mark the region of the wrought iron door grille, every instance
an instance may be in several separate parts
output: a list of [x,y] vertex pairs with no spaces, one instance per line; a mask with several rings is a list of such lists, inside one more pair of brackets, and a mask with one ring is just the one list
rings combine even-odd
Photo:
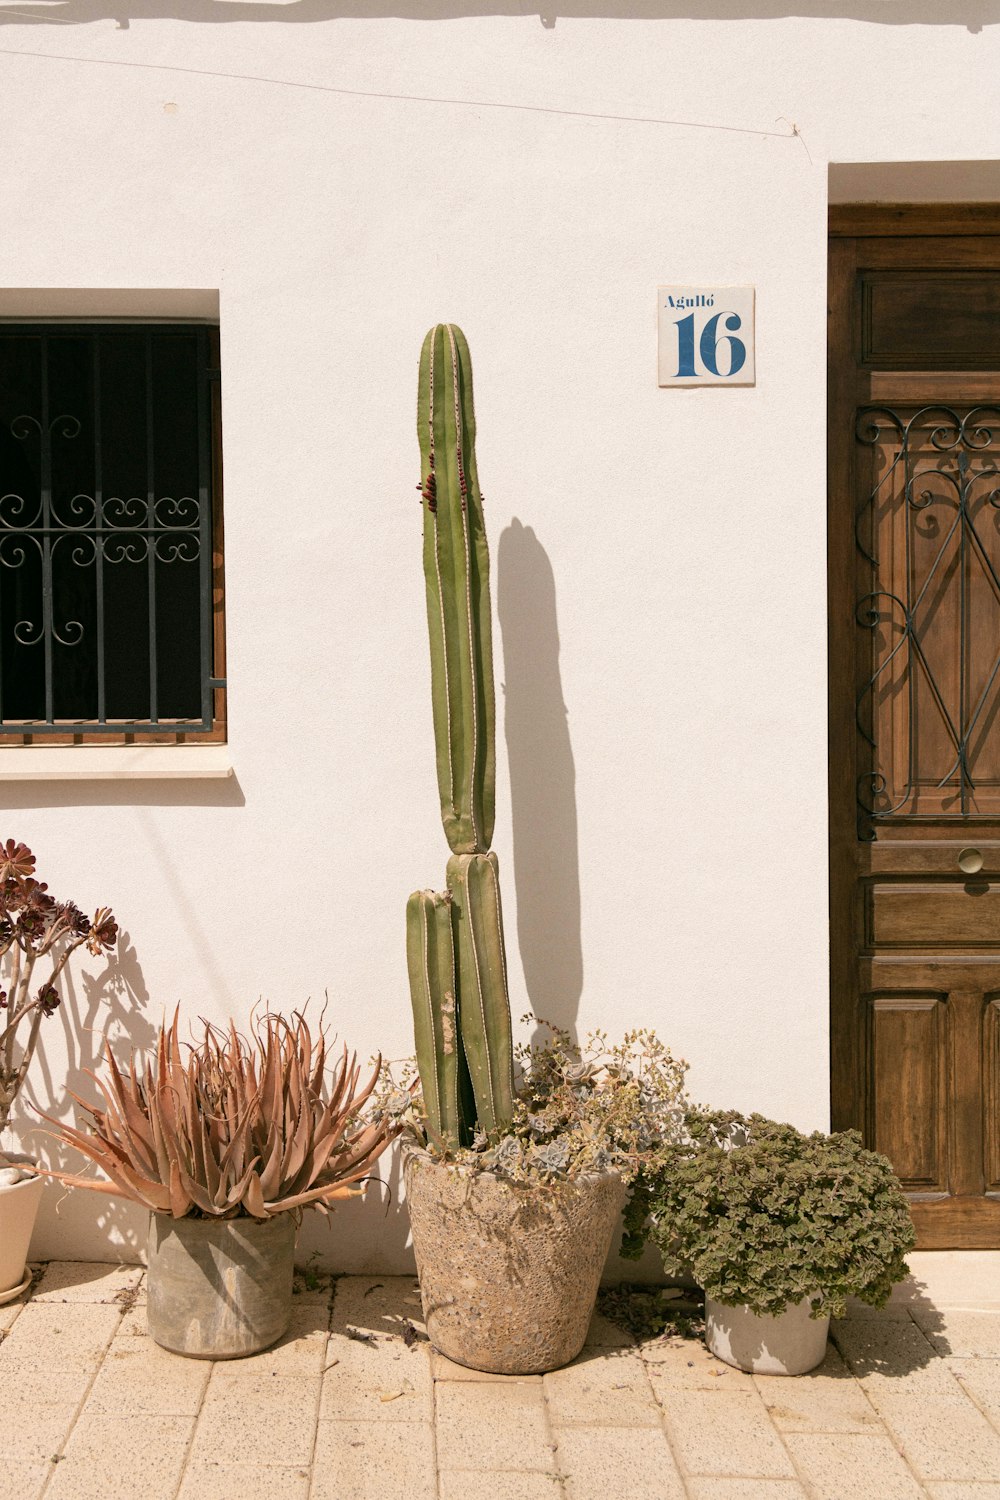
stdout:
[[1000,408],[929,406],[903,412],[875,406],[860,409],[855,427],[861,455],[867,450],[872,474],[855,521],[860,585],[855,617],[869,644],[862,651],[856,717],[863,752],[858,787],[859,831],[871,837],[880,818],[968,818],[994,809],[1000,788],[1000,475],[996,460],[1000,437]]
[[53,325],[0,326],[0,733],[158,734],[212,730],[216,680],[213,675],[213,540],[209,330],[193,325]]

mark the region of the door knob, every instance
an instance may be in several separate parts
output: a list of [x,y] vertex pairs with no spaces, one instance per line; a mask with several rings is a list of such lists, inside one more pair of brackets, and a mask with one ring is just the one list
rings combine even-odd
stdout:
[[969,847],[961,850],[958,856],[958,865],[961,871],[968,875],[973,875],[978,873],[982,870],[984,862],[983,853],[978,849]]

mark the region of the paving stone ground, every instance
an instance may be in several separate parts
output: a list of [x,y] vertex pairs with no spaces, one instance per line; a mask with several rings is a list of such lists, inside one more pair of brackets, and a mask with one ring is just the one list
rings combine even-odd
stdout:
[[65,1262],[47,1264],[29,1299],[0,1307],[0,1382],[5,1420],[0,1425],[0,1500],[427,1500],[921,1500],[1000,1500],[1000,1252],[927,1252],[910,1257],[914,1274],[883,1313],[859,1306],[834,1327],[826,1359],[816,1373],[795,1379],[750,1378],[713,1359],[698,1342],[667,1339],[639,1344],[597,1316],[586,1348],[574,1365],[543,1377],[505,1379],[464,1371],[430,1349],[424,1334],[413,1278],[309,1278],[296,1295],[291,1330],[276,1348],[249,1360],[215,1363],[183,1359],[160,1350],[146,1334],[142,1267]]

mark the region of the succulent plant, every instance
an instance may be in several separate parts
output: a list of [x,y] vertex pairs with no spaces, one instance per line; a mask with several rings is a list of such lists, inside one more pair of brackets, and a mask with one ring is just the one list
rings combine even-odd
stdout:
[[[42,1020],[53,1015],[62,1001],[57,984],[72,954],[84,944],[95,958],[114,949],[117,939],[117,925],[109,908],[99,907],[91,920],[71,901],[59,902],[48,893],[47,885],[35,878],[36,857],[24,843],[9,839],[0,844],[0,961],[4,968],[0,999],[0,1134],[7,1128],[12,1107],[23,1084],[37,1046]],[[36,985],[36,965],[44,959],[49,971],[42,984]],[[18,1032],[26,1026],[26,1036],[18,1050]]]
[[122,1072],[107,1044],[105,1079],[90,1073],[104,1097],[103,1108],[73,1096],[91,1118],[86,1131],[61,1126],[58,1137],[98,1164],[108,1181],[56,1172],[48,1173],[67,1184],[133,1200],[160,1214],[222,1218],[249,1216],[259,1220],[313,1204],[323,1210],[332,1201],[352,1195],[399,1128],[385,1110],[365,1118],[362,1111],[380,1076],[381,1058],[367,1083],[359,1088],[360,1068],[345,1046],[332,1071],[327,1068],[326,1037],[321,1023],[315,1041],[301,1013],[289,1020],[268,1011],[251,1023],[251,1039],[206,1024],[202,1039],[181,1045],[177,1015],[160,1031],[154,1055]]
[[475,454],[475,424],[471,362],[465,336],[452,324],[437,325],[427,334],[421,354],[418,391],[418,433],[422,466],[423,546],[437,771],[442,820],[452,854],[446,870],[447,892],[417,891],[407,905],[407,953],[417,1056],[429,1135],[444,1150],[458,1149],[479,1129],[495,1140],[510,1126],[514,1106],[512,1041],[497,859],[490,851],[495,809],[495,722],[488,551]]
[[793,1127],[758,1115],[692,1110],[687,1117],[688,1138],[674,1146],[646,1176],[626,1209],[624,1255],[637,1259],[647,1239],[659,1246],[667,1274],[690,1273],[711,1298],[728,1306],[743,1305],[758,1314],[776,1314],[807,1296],[814,1298],[812,1315],[843,1317],[850,1295],[880,1308],[887,1302],[893,1285],[907,1274],[905,1256],[916,1240],[907,1201],[887,1159],[864,1148],[857,1132],[804,1135]]

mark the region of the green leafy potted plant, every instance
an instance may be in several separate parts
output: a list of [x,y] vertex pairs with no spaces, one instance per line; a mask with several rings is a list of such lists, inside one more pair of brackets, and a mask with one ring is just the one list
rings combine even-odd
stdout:
[[[13,1106],[24,1083],[40,1039],[42,1024],[61,1006],[60,979],[72,954],[84,944],[95,957],[112,950],[117,940],[117,927],[110,909],[101,907],[90,920],[72,901],[57,902],[35,877],[35,856],[25,844],[9,838],[0,845],[0,1109],[0,1137],[7,1131]],[[0,1302],[11,1300],[25,1290],[30,1279],[25,1263],[44,1182],[27,1156],[0,1152]]]
[[269,1346],[286,1331],[290,1318],[295,1237],[302,1210],[311,1204],[325,1211],[335,1201],[360,1192],[358,1185],[398,1130],[394,1120],[379,1108],[364,1109],[380,1076],[381,1058],[367,1083],[359,1087],[360,1069],[345,1047],[335,1066],[327,1069],[324,1027],[315,1041],[301,1013],[291,1020],[267,1011],[251,1021],[249,1038],[207,1025],[198,1041],[181,1045],[177,1020],[161,1028],[154,1055],[122,1072],[107,1046],[105,1079],[93,1076],[105,1100],[102,1106],[78,1101],[90,1117],[86,1131],[63,1127],[59,1137],[98,1164],[108,1181],[53,1172],[65,1183],[137,1202],[150,1210],[148,1249],[148,1320],[151,1336],[166,1349],[193,1357],[219,1359],[247,1355]]
[[459,1363],[495,1373],[524,1373],[552,1369],[574,1358],[583,1344],[615,1223],[629,1185],[682,1130],[684,1067],[648,1033],[635,1033],[614,1049],[599,1035],[583,1054],[557,1031],[548,1045],[521,1051],[522,1078],[515,1082],[497,857],[490,850],[494,822],[495,738],[488,552],[477,472],[471,362],[465,337],[455,325],[436,325],[423,341],[418,390],[418,430],[422,464],[423,546],[438,781],[443,825],[451,850],[445,892],[417,891],[407,907],[407,956],[421,1092],[419,1111],[400,1101],[422,1147],[408,1154],[404,1171],[425,1317],[431,1343]]
[[909,1273],[904,1258],[916,1241],[906,1199],[887,1159],[865,1149],[857,1132],[804,1135],[789,1125],[733,1112],[692,1112],[688,1118],[689,1140],[669,1149],[657,1171],[646,1175],[628,1210],[623,1254],[638,1256],[647,1237],[659,1246],[667,1273],[691,1273],[706,1293],[706,1341],[710,1350],[728,1363],[762,1374],[801,1374],[822,1362],[831,1316],[843,1316],[849,1296],[879,1307],[887,1302],[892,1286]]

